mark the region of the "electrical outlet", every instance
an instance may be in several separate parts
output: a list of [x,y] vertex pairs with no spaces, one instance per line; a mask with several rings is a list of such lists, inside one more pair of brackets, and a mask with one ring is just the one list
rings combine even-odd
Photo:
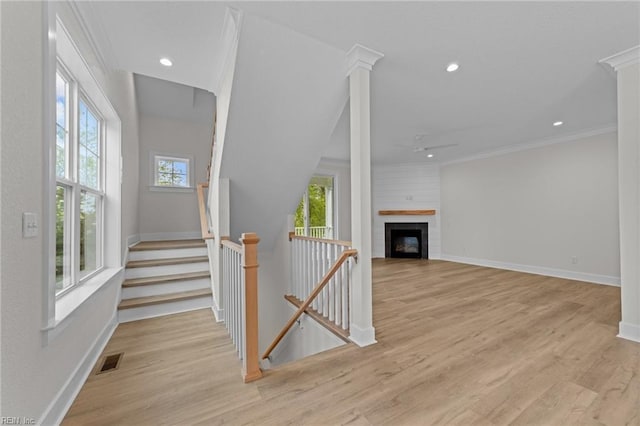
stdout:
[[578,262],[578,258],[576,256],[572,256],[571,259],[571,263],[573,264],[577,264]]
[[404,198],[408,201],[412,201],[413,200],[413,196],[412,195],[408,195]]
[[37,217],[36,213],[24,212],[22,220],[23,238],[33,238],[38,236],[38,226]]

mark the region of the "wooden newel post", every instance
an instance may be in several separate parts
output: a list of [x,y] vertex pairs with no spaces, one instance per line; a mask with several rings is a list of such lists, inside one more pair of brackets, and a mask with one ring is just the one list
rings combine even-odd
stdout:
[[259,366],[258,341],[258,270],[257,247],[260,240],[256,233],[243,233],[241,239],[243,253],[242,255],[245,278],[245,333],[246,338],[245,353],[243,359],[243,378],[245,383],[253,381],[262,377],[262,372]]

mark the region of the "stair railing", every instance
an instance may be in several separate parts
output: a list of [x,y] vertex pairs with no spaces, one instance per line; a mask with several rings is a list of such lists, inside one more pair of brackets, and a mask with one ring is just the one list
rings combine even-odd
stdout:
[[292,243],[292,294],[284,297],[299,307],[261,357],[266,360],[302,314],[311,311],[325,323],[330,324],[330,330],[342,337],[348,336],[349,325],[350,287],[350,259],[357,261],[357,250],[350,247],[352,243],[335,240],[327,240],[300,236],[290,233],[289,238]]
[[227,237],[222,237],[220,244],[222,255],[222,279],[224,303],[224,319],[225,325],[237,349],[239,357],[243,362],[243,379],[245,383],[259,379],[263,376],[259,366],[258,337],[258,291],[257,287],[258,273],[257,246],[259,239],[255,233],[244,233],[240,240],[241,244],[233,242]]
[[213,239],[214,235],[210,231],[209,222],[206,207],[206,203],[205,199],[204,190],[209,187],[209,183],[199,183],[197,186],[197,193],[200,221],[202,239],[206,240],[209,239]]

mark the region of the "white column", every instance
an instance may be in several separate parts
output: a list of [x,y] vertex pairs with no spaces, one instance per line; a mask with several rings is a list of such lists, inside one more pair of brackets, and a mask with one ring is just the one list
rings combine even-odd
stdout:
[[372,317],[372,281],[371,258],[372,247],[371,190],[370,116],[370,73],[374,64],[383,54],[357,44],[347,54],[348,75],[350,84],[350,128],[351,140],[350,145],[351,187],[351,227],[353,247],[358,250],[358,262],[353,266],[350,314],[350,339],[360,346],[365,346],[376,343]]
[[620,246],[621,268],[621,320],[619,326],[619,337],[640,342],[640,45],[600,61],[610,65],[615,69],[617,76],[618,118],[618,153]]
[[221,241],[221,237],[230,236],[230,215],[229,192],[229,179],[225,178],[213,179],[213,189],[210,193],[210,197],[214,200],[212,207],[214,210],[212,227],[215,238],[211,252],[211,274],[213,298],[213,311],[217,321],[222,321],[225,307],[222,280],[223,260],[220,247]]

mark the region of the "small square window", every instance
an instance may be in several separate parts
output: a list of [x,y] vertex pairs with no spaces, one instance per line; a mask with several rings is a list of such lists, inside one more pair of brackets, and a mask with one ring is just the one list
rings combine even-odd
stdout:
[[153,171],[154,169],[153,185],[158,187],[179,188],[193,188],[191,176],[192,174],[193,160],[188,157],[184,157],[161,155],[154,154],[153,157]]

